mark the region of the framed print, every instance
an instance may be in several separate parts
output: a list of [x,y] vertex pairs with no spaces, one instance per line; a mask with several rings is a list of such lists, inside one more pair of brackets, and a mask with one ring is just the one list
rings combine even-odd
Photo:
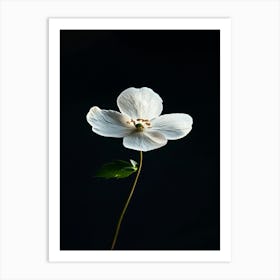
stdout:
[[[214,280],[273,280],[280,279],[279,222],[279,99],[280,0],[276,0],[138,1],[104,1],[0,0],[0,206],[0,280],[6,280],[111,279]],[[168,114],[188,114],[193,120],[192,127],[188,134],[179,139],[170,140],[160,148],[143,152],[142,168],[132,196],[123,217],[114,249],[111,248],[117,225],[138,173],[134,172],[125,178],[115,179],[96,178],[97,173],[105,165],[119,159],[132,164],[131,159],[140,164],[140,151],[123,147],[123,138],[101,136],[94,131],[86,116],[93,106],[121,113],[117,100],[120,94],[131,86],[137,89],[145,87],[159,95],[162,101],[162,112],[158,117]],[[217,137],[217,96],[220,101],[220,169],[214,164],[210,167],[211,158],[217,158],[210,140]],[[216,250],[209,240],[216,238],[217,227],[210,210],[217,209],[217,191],[220,187],[220,250]],[[217,45],[217,36],[210,32],[208,40],[199,34],[220,29],[220,75],[213,63],[217,60],[217,48],[208,48]],[[216,93],[217,75],[220,79],[219,94],[210,100],[209,94]],[[230,38],[230,51],[223,43],[228,33]],[[149,36],[142,31],[162,31],[162,37],[156,32]],[[224,28],[223,19],[230,24],[230,33]],[[182,31],[183,36],[171,35],[173,30],[177,32]],[[205,173],[209,182],[201,186]],[[222,230],[231,227],[229,235]],[[220,253],[230,251],[228,258]],[[213,183],[220,176],[219,186]],[[206,230],[198,235],[200,226]],[[231,73],[226,80],[229,64]],[[229,171],[226,161],[231,158]],[[223,251],[229,243],[230,250]],[[190,33],[202,29],[202,33]],[[208,136],[203,137],[207,127]],[[174,177],[174,168],[179,170]],[[98,30],[110,32],[101,34]],[[210,49],[214,54],[209,58]],[[223,138],[231,134],[231,139]],[[200,90],[207,87],[206,93]]]
[[50,174],[49,197],[49,261],[230,261],[230,60],[230,19],[49,19],[49,93],[50,157],[49,166]]

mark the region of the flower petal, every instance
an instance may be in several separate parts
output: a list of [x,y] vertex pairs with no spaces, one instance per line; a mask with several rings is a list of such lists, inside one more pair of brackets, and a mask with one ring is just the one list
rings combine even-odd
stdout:
[[150,120],[153,118],[158,117],[161,113],[163,108],[162,101],[161,97],[151,89],[146,87],[138,88],[131,87],[125,90],[118,96],[117,100],[117,104],[121,113],[125,114],[133,119],[146,119]]
[[153,131],[145,132],[139,132],[135,131],[135,132],[123,138],[123,145],[127,148],[139,151],[144,151],[144,152],[159,148],[167,144],[167,139],[161,134],[157,132],[151,132]]
[[174,140],[179,139],[185,136],[191,131],[193,122],[192,118],[190,115],[182,113],[174,113],[172,114],[166,114],[158,117],[151,121],[151,126],[152,131],[156,131],[162,134],[169,140]]
[[86,117],[88,122],[92,127],[92,131],[102,136],[109,137],[114,137],[118,138],[123,137],[130,134],[135,128],[133,125],[126,123],[130,120],[126,116],[116,111],[110,110],[101,110],[99,107],[95,106],[91,108]]

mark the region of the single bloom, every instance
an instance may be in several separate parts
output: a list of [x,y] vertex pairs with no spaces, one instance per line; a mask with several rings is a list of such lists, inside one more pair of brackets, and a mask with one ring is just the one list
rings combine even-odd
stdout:
[[121,92],[117,99],[117,104],[120,112],[112,110],[103,110],[96,106],[92,107],[86,116],[88,122],[92,127],[93,132],[106,137],[123,138],[123,145],[127,148],[139,151],[148,151],[159,148],[167,144],[167,140],[176,140],[185,137],[191,131],[193,121],[190,115],[183,113],[174,113],[161,115],[163,108],[162,100],[160,96],[151,89],[146,87],[138,88],[131,87]]

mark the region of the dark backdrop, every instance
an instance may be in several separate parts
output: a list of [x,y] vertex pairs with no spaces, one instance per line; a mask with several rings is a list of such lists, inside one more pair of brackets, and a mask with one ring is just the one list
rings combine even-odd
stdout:
[[123,221],[116,249],[123,250],[220,250],[220,217],[219,144],[220,56],[220,35],[218,30],[174,30],[170,31],[158,30],[135,31],[85,30],[62,30],[60,34],[61,52],[61,209],[60,217],[61,221],[61,250],[106,250],[110,248],[117,221],[128,195],[135,175],[126,179],[114,180],[97,179],[93,175],[101,165],[114,159],[127,160],[131,158],[139,162],[139,152],[123,148],[121,139],[103,137],[93,133],[85,117],[91,106],[97,105],[101,108],[117,110],[116,97],[127,87],[150,87],[162,97],[164,104],[163,113],[188,113],[194,118],[193,130],[183,139],[168,142],[166,146],[156,150],[144,153],[143,169],[135,192]]

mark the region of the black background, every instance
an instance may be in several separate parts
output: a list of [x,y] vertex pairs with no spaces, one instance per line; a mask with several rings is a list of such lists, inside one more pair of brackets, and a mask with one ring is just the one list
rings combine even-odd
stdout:
[[122,224],[116,250],[220,250],[220,160],[219,124],[220,116],[220,35],[218,30],[140,30],[136,31],[84,30],[61,30],[61,36],[61,191],[61,226],[61,250],[106,250],[110,248],[117,221],[128,195],[135,175],[125,179],[109,180],[95,178],[94,174],[101,165],[114,159],[133,160],[139,161],[139,152],[123,148],[122,139],[102,137],[92,132],[91,127],[86,120],[86,115],[90,108],[96,105],[103,109],[118,110],[116,103],[117,96],[128,87],[150,87],[163,98],[163,113],[188,113],[194,118],[193,130],[183,139],[168,142],[166,146],[156,150],[144,153],[143,168],[134,194]]

